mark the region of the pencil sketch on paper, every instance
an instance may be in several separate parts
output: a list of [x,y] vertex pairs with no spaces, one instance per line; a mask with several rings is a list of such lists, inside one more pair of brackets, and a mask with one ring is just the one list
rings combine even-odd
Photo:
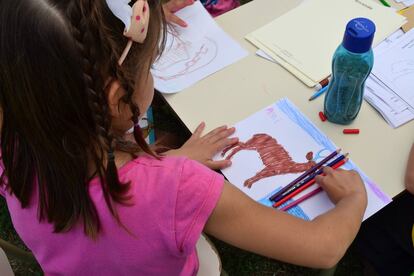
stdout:
[[305,171],[315,165],[313,158],[313,152],[311,151],[306,154],[306,158],[307,162],[303,163],[298,163],[293,161],[288,151],[271,136],[263,133],[255,134],[250,139],[245,142],[239,142],[229,146],[222,151],[222,156],[225,156],[227,152],[228,154],[225,159],[229,160],[238,152],[242,150],[252,150],[257,151],[263,164],[265,167],[254,176],[244,181],[245,187],[251,188],[253,184],[263,178],[279,175],[293,173],[300,173]]
[[165,81],[172,80],[196,71],[207,66],[214,61],[218,53],[218,46],[216,41],[212,38],[206,36],[202,37],[200,41],[194,42],[191,41],[179,36],[178,32],[173,27],[169,31],[170,35],[165,48],[165,52],[153,67],[154,71],[153,72],[154,77],[158,78]]

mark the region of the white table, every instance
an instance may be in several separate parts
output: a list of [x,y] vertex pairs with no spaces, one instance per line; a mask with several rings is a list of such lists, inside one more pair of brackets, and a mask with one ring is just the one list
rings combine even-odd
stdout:
[[208,130],[224,124],[232,125],[283,97],[287,97],[309,118],[340,147],[346,152],[350,152],[352,160],[386,192],[392,198],[405,189],[403,183],[407,158],[409,151],[414,140],[414,122],[409,123],[397,129],[392,129],[378,113],[370,106],[365,101],[359,115],[349,128],[359,128],[362,132],[358,135],[345,135],[341,133],[344,127],[325,122],[321,122],[317,113],[323,109],[323,96],[311,102],[307,101],[314,91],[307,87],[282,67],[254,55],[257,49],[244,39],[245,35],[253,31],[300,4],[299,0],[255,0],[216,19],[220,26],[250,52],[248,57],[201,81],[190,88],[176,94],[164,96],[167,101],[191,132],[202,121],[206,122]]

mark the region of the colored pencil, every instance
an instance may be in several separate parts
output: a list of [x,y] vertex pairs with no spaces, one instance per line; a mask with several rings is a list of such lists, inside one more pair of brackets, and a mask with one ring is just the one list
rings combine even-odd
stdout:
[[305,178],[307,176],[315,171],[336,155],[341,151],[341,149],[337,149],[337,150],[333,152],[315,165],[306,171],[301,175],[283,188],[270,197],[269,200],[274,201],[274,199],[281,195],[282,194],[289,189],[298,182]]
[[[279,201],[273,204],[273,207],[276,208],[283,204],[285,202],[301,192],[315,183],[315,177],[308,182],[304,184],[304,185],[297,189],[293,192]],[[339,168],[347,162],[347,159],[345,159],[341,161],[333,166],[332,168],[335,169]]]
[[327,86],[328,85],[331,78],[330,77],[330,76],[326,78],[321,81],[317,84],[315,86],[315,90],[318,91],[323,88]]
[[318,188],[312,191],[296,200],[287,205],[280,209],[278,210],[285,211],[286,211],[295,206],[299,204],[309,198],[319,193],[324,190],[320,187],[318,187]]
[[391,5],[385,0],[380,0],[380,1],[383,5],[387,7],[391,7]]
[[314,93],[309,99],[309,101],[311,101],[317,98],[323,94],[324,93],[325,93],[328,88],[328,86],[326,86],[322,88]]
[[[323,170],[323,168],[319,168],[319,169],[291,187],[290,189],[283,193],[281,195],[274,199],[274,202],[277,202],[283,198],[287,196],[314,178],[316,175],[321,174],[322,174]],[[327,164],[326,166],[328,167],[332,167],[344,159],[348,156],[348,153],[344,154],[346,155],[341,155],[336,158],[332,161]]]

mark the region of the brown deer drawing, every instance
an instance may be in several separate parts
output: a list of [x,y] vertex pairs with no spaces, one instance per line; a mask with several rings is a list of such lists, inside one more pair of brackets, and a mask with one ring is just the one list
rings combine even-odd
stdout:
[[294,162],[289,154],[282,145],[279,144],[276,139],[266,134],[255,134],[254,136],[245,142],[239,142],[229,146],[223,150],[222,155],[223,157],[228,151],[232,150],[225,159],[229,160],[238,152],[242,150],[253,150],[257,151],[265,167],[254,176],[248,179],[244,182],[244,186],[251,188],[253,184],[263,178],[278,175],[304,172],[316,164],[312,161],[313,157],[313,152],[309,152],[305,155],[308,162],[304,163],[298,163]]

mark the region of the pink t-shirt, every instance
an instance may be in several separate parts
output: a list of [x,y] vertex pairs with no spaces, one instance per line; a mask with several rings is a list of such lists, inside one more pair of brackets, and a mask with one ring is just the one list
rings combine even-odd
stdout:
[[194,161],[183,158],[164,158],[160,161],[150,157],[144,156],[131,161],[119,169],[119,176],[122,182],[131,181],[130,193],[133,197],[134,206],[115,205],[121,220],[134,237],[119,226],[108,210],[98,179],[94,179],[90,184],[90,195],[97,209],[102,227],[96,242],[85,235],[80,224],[65,233],[53,233],[52,225],[45,222],[39,223],[37,216],[37,197],[33,197],[29,208],[22,209],[18,200],[2,189],[1,193],[5,196],[15,229],[27,246],[31,249],[46,275],[195,275],[198,270],[198,260],[195,247],[201,233],[221,194],[224,180],[222,176]]

